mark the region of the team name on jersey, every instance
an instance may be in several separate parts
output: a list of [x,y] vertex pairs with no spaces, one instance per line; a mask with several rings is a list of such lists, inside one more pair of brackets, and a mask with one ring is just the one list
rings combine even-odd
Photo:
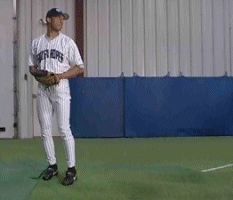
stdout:
[[60,52],[55,49],[51,49],[49,53],[49,50],[47,49],[45,50],[44,50],[38,53],[36,56],[38,62],[41,63],[41,61],[47,59],[47,58],[51,58],[56,59],[61,63],[63,62],[64,57],[63,53]]

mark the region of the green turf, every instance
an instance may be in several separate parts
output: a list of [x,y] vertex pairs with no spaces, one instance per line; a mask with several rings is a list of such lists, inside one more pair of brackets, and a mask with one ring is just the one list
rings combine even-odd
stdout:
[[64,176],[66,168],[65,157],[62,141],[58,138],[55,139],[55,143],[60,174],[48,182],[32,179],[33,176],[39,175],[42,169],[47,166],[40,139],[24,140],[0,140],[0,200],[24,200],[28,199],[33,200],[65,200],[156,200],[233,200],[233,168],[227,168],[202,174],[201,170],[228,164],[233,162],[233,137],[197,137],[195,138],[165,138],[143,139],[82,139],[76,140],[77,159],[79,164],[78,169],[79,180],[73,185],[69,187],[62,186],[60,182]]

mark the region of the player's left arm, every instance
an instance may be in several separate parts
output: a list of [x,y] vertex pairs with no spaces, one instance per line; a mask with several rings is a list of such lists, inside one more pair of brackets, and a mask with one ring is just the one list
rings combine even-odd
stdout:
[[60,80],[63,79],[70,79],[78,77],[83,77],[84,75],[84,69],[83,65],[76,65],[72,67],[68,70],[67,71],[60,74],[57,74],[57,75]]

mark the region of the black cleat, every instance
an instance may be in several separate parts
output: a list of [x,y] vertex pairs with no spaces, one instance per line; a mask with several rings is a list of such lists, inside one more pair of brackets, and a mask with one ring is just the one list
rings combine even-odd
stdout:
[[43,180],[47,181],[50,180],[53,176],[57,176],[58,174],[58,172],[57,165],[49,165],[48,168],[43,171],[41,175]]
[[66,175],[64,179],[63,180],[62,184],[65,186],[72,185],[74,182],[75,181],[77,180],[76,171],[77,170],[69,170],[69,168],[66,172]]

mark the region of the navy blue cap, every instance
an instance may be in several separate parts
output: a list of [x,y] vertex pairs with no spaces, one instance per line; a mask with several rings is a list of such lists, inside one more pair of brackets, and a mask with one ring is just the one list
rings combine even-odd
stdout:
[[56,17],[59,16],[63,16],[65,20],[69,19],[69,15],[66,13],[65,13],[59,9],[57,8],[53,8],[49,10],[46,15],[46,18]]

